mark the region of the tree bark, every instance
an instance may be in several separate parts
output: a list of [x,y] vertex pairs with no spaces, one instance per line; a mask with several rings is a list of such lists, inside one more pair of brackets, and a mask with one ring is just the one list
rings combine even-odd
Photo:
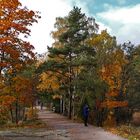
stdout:
[[18,99],[17,97],[16,102],[15,115],[15,121],[17,125],[19,120],[18,115]]

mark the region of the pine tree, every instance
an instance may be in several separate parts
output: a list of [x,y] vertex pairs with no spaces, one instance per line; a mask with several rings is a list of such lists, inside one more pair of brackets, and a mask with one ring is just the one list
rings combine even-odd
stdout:
[[72,115],[72,99],[74,95],[75,90],[75,86],[74,82],[77,77],[80,70],[83,62],[82,61],[81,65],[79,59],[88,51],[91,49],[86,45],[86,40],[93,34],[98,30],[98,25],[96,24],[94,19],[86,17],[85,14],[81,13],[81,9],[77,7],[74,7],[72,11],[69,12],[68,16],[67,16],[63,18],[58,18],[57,17],[55,26],[57,30],[55,32],[51,32],[55,40],[53,47],[48,47],[49,53],[49,59],[46,63],[47,70],[51,70],[52,71],[57,75],[60,82],[60,85],[64,85],[62,86],[65,87],[65,91],[68,95],[69,105],[69,113],[68,115],[70,119]]

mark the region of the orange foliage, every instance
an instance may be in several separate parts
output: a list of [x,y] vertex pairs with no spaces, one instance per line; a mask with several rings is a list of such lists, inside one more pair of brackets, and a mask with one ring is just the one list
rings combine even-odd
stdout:
[[102,107],[112,108],[117,107],[123,107],[128,105],[128,102],[126,101],[108,101],[110,100],[106,101],[102,103],[101,104]]
[[19,101],[21,104],[30,104],[33,99],[33,95],[32,97],[33,91],[33,83],[32,79],[26,78],[21,76],[17,76],[13,78],[14,83],[13,87],[14,87],[16,93],[15,94],[16,98],[17,96]]
[[106,102],[105,100],[102,104],[102,107],[112,108],[117,107],[127,106],[128,104],[127,102],[123,101],[114,101],[113,102],[112,97],[116,97],[119,96],[119,91],[121,87],[121,78],[120,78],[122,70],[121,68],[121,64],[117,63],[113,63],[113,64],[103,66],[102,70],[101,71],[101,75],[102,79],[106,81],[106,82],[109,86],[109,90],[106,94]]
[[119,90],[120,88],[121,81],[120,80],[121,73],[122,69],[121,70],[121,65],[117,63],[112,63],[114,64],[109,64],[102,67],[101,74],[102,79],[106,81],[108,84],[111,90],[114,90],[114,88]]
[[[30,30],[28,27],[32,25],[32,23],[37,22],[37,20],[36,20],[39,16],[34,12],[29,10],[26,8],[22,8],[20,3],[19,0],[0,0],[0,36],[1,34],[0,43],[0,53],[2,54],[1,57],[1,61],[0,63],[1,69],[5,67],[10,65],[14,65],[23,61],[22,56],[23,57],[28,59],[33,57],[34,55],[32,51],[33,47],[30,43],[27,42],[20,39],[20,35],[27,36],[30,34]],[[21,60],[22,60],[22,61],[18,61]]]
[[6,107],[9,108],[10,107],[12,103],[14,103],[16,99],[15,98],[15,97],[7,95],[3,95],[5,96],[0,96],[0,106]]
[[[106,101],[103,102],[104,105],[112,107],[112,108],[117,106],[125,106],[128,104],[115,101],[115,97],[119,96],[119,92],[121,88],[121,83],[122,83],[121,79],[122,69],[124,65],[126,62],[124,55],[124,54],[121,49],[117,48],[114,47],[116,43],[113,37],[110,36],[107,32],[108,31],[102,31],[101,34],[98,35],[89,40],[89,44],[90,44],[95,47],[95,49],[97,52],[98,63],[101,65],[99,72],[100,75],[102,80],[103,80],[107,83],[109,88],[107,93],[106,94]],[[122,89],[124,93],[125,87],[123,87],[124,89]]]

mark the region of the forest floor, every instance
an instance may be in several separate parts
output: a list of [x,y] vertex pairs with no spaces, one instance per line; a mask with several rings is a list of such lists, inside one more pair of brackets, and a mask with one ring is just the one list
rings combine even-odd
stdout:
[[0,140],[105,140],[125,140],[125,139],[119,136],[113,134],[102,129],[102,128],[91,126],[93,125],[88,125],[88,127],[85,127],[83,123],[77,123],[70,120],[63,116],[49,111],[43,110],[41,111],[39,111],[39,118],[44,121],[47,125],[47,127],[41,128],[21,128],[17,129],[0,131]]

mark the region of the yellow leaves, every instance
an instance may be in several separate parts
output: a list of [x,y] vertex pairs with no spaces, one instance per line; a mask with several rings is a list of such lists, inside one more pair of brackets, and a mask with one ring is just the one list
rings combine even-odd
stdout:
[[96,36],[96,37],[91,39],[90,41],[89,39],[89,44],[94,46],[94,47],[100,44],[101,40],[101,36]]
[[40,76],[40,81],[42,82],[38,85],[38,89],[41,90],[48,90],[46,89],[50,90],[48,89],[52,88],[52,90],[57,90],[58,89],[60,85],[59,84],[59,80],[58,82],[57,77],[52,75],[52,72],[46,72],[48,73],[43,72]]
[[95,36],[95,35],[91,38],[89,38],[91,39],[87,41],[90,45],[95,47],[97,49],[103,47],[104,47],[104,45],[111,43],[111,42],[113,39],[113,37],[112,37],[108,34],[106,30],[104,30],[100,33],[102,34],[99,34]]
[[58,31],[52,32],[52,35],[54,39],[57,39],[62,33],[66,32],[66,29],[64,28],[59,29]]
[[66,24],[67,21],[63,18],[56,18],[55,28],[56,26],[58,29],[58,30],[51,33],[53,38],[57,41],[58,37],[63,33],[67,31],[68,29],[66,26],[67,22]]

